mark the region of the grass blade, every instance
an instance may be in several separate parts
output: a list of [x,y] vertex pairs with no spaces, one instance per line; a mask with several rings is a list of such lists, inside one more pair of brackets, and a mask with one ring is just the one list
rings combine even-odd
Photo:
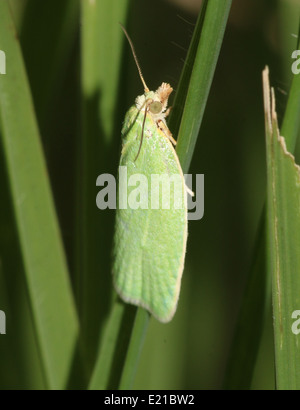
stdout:
[[[252,378],[261,337],[266,318],[268,314],[271,301],[271,276],[267,273],[266,252],[266,246],[267,238],[265,216],[265,207],[258,226],[252,265],[250,269],[249,275],[233,341],[227,367],[224,384],[225,389],[250,389]],[[289,95],[287,106],[283,122],[283,134],[286,140],[287,145],[293,153],[295,145],[296,138],[299,132],[299,127],[295,126],[299,120],[300,110],[299,102],[300,86],[299,76],[295,76],[293,80]],[[257,301],[253,309],[253,300]]]
[[7,1],[1,1],[0,6],[1,23],[0,28],[0,48],[5,51],[8,63],[7,74],[0,77],[0,102],[2,126],[2,140],[16,221],[25,272],[34,319],[36,333],[46,380],[48,387],[60,389],[66,387],[77,339],[78,327],[77,319],[72,297],[65,258],[43,155],[30,92],[20,49]]
[[146,310],[139,308],[135,317],[134,326],[133,324],[132,334],[128,350],[127,351],[126,357],[119,386],[119,390],[125,390],[132,389],[132,387],[138,364],[145,337],[149,322],[150,316]]
[[[293,78],[289,95],[289,97],[281,129],[281,133],[285,138],[287,146],[288,151],[294,152],[298,135],[299,135],[300,125],[300,100],[299,96],[300,84],[300,74],[296,75],[293,75]],[[298,44],[296,49],[300,50],[300,23],[299,26]]]
[[300,302],[300,255],[299,251],[300,243],[300,220],[299,216],[300,204],[300,168],[295,163],[294,158],[287,150],[284,138],[280,137],[275,109],[274,89],[270,89],[267,67],[263,74],[267,158],[268,192],[268,223],[270,247],[269,256],[269,267],[272,277],[275,350],[276,380],[278,389],[295,390],[300,390],[300,349],[297,337],[298,332],[296,320],[300,314],[298,309]]
[[[186,67],[193,67],[192,70],[189,84],[185,83],[187,77],[186,73],[182,75],[182,81],[188,90],[178,136],[178,143],[176,149],[179,158],[184,172],[188,171],[194,149],[197,139],[205,108],[215,69],[220,51],[223,38],[232,1],[228,0],[221,2],[217,0],[211,0],[204,6],[205,18],[200,14],[195,31],[195,38],[198,38],[199,42],[193,65],[190,65],[192,61],[186,60]],[[194,53],[194,44],[190,55],[192,57]],[[172,130],[172,117],[170,120],[170,127]],[[203,26],[200,31],[197,26]]]
[[81,38],[81,62],[82,66],[81,75],[82,99],[82,130],[78,153],[78,205],[76,222],[77,226],[76,264],[77,268],[76,291],[82,325],[82,332],[85,348],[85,359],[88,377],[93,369],[97,352],[101,350],[98,345],[107,323],[107,316],[110,309],[112,297],[112,283],[110,254],[107,250],[112,241],[113,223],[113,213],[109,210],[98,210],[95,203],[97,176],[103,173],[115,174],[116,149],[113,143],[120,140],[119,131],[120,122],[116,119],[119,107],[118,100],[119,80],[122,55],[123,35],[118,22],[125,22],[129,1],[107,0],[97,1],[81,0],[81,19],[82,23]]
[[[57,104],[57,100],[60,96],[59,93],[62,88],[67,64],[74,45],[75,36],[78,28],[79,0],[66,0],[62,2],[58,0],[53,0],[42,4],[37,0],[29,0],[26,5],[24,13],[20,35],[22,50],[28,75],[36,112],[43,137],[43,141],[47,140],[48,135],[52,125],[53,117],[53,105]],[[39,37],[44,41],[36,41],[36,33],[39,33]],[[45,24],[46,21],[51,24]]]
[[[136,314],[136,308],[133,306],[126,305],[118,299],[113,305],[112,311],[105,329],[98,357],[89,387],[90,390],[109,389],[114,389],[119,385],[124,363],[124,359],[127,353],[130,337],[133,331],[133,325]],[[137,361],[140,355],[136,355],[135,358]]]

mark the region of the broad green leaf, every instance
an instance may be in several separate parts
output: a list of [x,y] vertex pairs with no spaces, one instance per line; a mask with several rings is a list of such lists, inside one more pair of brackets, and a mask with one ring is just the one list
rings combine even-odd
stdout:
[[277,389],[293,390],[300,390],[300,350],[297,319],[300,315],[300,212],[300,168],[295,163],[295,159],[287,150],[284,138],[280,136],[275,108],[274,89],[270,90],[268,74],[268,68],[265,68],[263,75],[265,119],[267,158],[268,212],[269,251],[268,256],[269,267],[272,278],[273,310],[274,326],[275,352],[276,376]]

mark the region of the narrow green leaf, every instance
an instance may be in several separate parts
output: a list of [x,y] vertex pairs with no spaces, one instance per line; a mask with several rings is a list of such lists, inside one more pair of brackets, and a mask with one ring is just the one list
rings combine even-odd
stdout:
[[78,327],[76,314],[72,297],[65,257],[57,221],[44,159],[39,137],[30,91],[17,37],[7,1],[0,1],[0,49],[6,52],[7,74],[0,76],[0,102],[3,150],[5,155],[7,169],[24,267],[35,325],[36,333],[46,380],[49,388],[60,389],[66,387],[77,341]]
[[115,139],[119,142],[120,121],[115,126],[119,107],[118,96],[120,71],[124,36],[118,22],[125,23],[129,1],[109,0],[94,1],[88,0],[81,0],[81,76],[82,98],[82,126],[78,152],[78,173],[77,177],[78,199],[78,205],[76,221],[77,226],[76,279],[76,291],[82,325],[82,336],[84,340],[86,369],[89,376],[92,372],[97,352],[103,350],[98,347],[99,337],[105,330],[108,313],[110,309],[112,296],[112,283],[110,254],[107,250],[112,242],[113,222],[113,213],[109,210],[98,210],[95,201],[97,193],[96,181],[98,176],[103,173],[114,174],[114,159],[117,154],[112,151],[114,137],[117,129],[118,133]]
[[[94,370],[89,387],[90,390],[96,390],[115,389],[119,384],[121,375],[123,370],[124,360],[126,356],[136,314],[136,308],[125,304],[118,298],[113,305],[112,311],[105,329],[101,343],[97,361]],[[138,360],[137,355],[135,360]]]
[[135,319],[130,342],[119,386],[119,390],[125,390],[132,389],[132,387],[138,364],[145,337],[149,322],[150,316],[148,312],[143,309],[139,308],[135,317]]
[[115,114],[117,110],[116,101],[118,94],[120,67],[124,37],[122,32],[118,23],[126,21],[126,18],[129,0],[122,1],[112,0],[93,1],[89,0],[82,0],[82,66],[82,85],[85,98],[95,98],[95,92],[98,99],[98,119],[102,127],[101,138],[104,138],[105,144],[108,144],[113,135]]
[[[53,106],[56,102],[60,91],[62,88],[67,64],[74,45],[74,42],[78,28],[79,6],[79,0],[54,0],[42,3],[38,0],[28,0],[26,4],[20,32],[20,38],[23,54],[31,88],[37,116],[41,129],[44,142],[46,138],[45,135],[52,124]],[[36,41],[37,33],[43,41]]]
[[[293,75],[293,78],[288,101],[281,129],[282,134],[285,138],[287,146],[288,151],[294,152],[298,135],[299,135],[300,125],[300,98],[299,94],[300,86],[300,74],[296,75]],[[299,24],[299,28],[298,45],[294,44],[298,48],[294,48],[300,50],[300,22]],[[291,59],[291,63],[295,61]]]
[[[241,307],[225,375],[224,386],[227,389],[250,389],[252,378],[264,324],[268,313],[271,299],[271,276],[267,273],[266,252],[266,243],[267,239],[265,215],[265,206],[264,208],[258,226],[252,263],[249,274]],[[295,96],[300,95],[300,83],[299,78],[293,80],[283,123],[284,136],[292,152],[293,152],[296,138],[299,131],[297,124],[299,120],[299,99]],[[256,302],[253,309],[253,299]]]
[[[204,20],[202,13],[199,16],[195,31],[195,38],[199,41],[196,54],[194,52],[194,39],[190,55],[195,61],[186,61],[186,69],[192,67],[189,85],[185,84],[188,89],[178,136],[178,141],[176,149],[179,158],[184,172],[187,172],[190,164],[197,139],[212,81],[221,47],[232,0],[225,0],[221,2],[217,0],[210,0],[203,8],[205,15]],[[183,74],[182,81],[185,82],[189,75]],[[172,130],[172,124],[170,121],[170,127]],[[201,31],[198,27],[202,27]]]
[[103,390],[108,389],[114,361],[115,349],[118,344],[118,340],[120,335],[118,330],[120,329],[124,311],[124,304],[118,303],[114,303],[110,318],[105,330],[100,347],[101,351],[99,352],[98,356],[93,373],[89,386],[89,390]]
[[180,78],[178,88],[175,95],[174,105],[172,108],[170,116],[168,120],[168,125],[174,136],[178,136],[183,112],[184,111],[185,103],[187,97],[188,87],[193,69],[193,64],[195,60],[199,44],[201,32],[203,28],[203,24],[206,10],[208,2],[208,0],[204,0],[200,11],[197,20],[194,30],[192,38],[188,51],[186,59]]
[[270,246],[269,255],[269,269],[272,276],[273,309],[275,348],[276,380],[278,389],[293,390],[300,390],[300,347],[298,341],[298,327],[296,319],[300,317],[300,255],[299,251],[300,245],[300,167],[295,164],[294,158],[287,150],[284,138],[280,136],[275,108],[274,89],[270,90],[268,71],[266,67],[263,74],[265,118],[267,156],[268,213],[268,225]]

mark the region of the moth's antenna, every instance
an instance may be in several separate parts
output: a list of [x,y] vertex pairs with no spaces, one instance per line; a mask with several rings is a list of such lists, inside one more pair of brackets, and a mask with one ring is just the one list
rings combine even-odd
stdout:
[[149,92],[149,89],[146,84],[143,77],[139,63],[137,58],[133,44],[129,36],[129,35],[124,27],[121,23],[119,23],[121,27],[127,38],[131,48],[133,56],[135,60],[138,71],[142,82],[144,87],[145,92]]

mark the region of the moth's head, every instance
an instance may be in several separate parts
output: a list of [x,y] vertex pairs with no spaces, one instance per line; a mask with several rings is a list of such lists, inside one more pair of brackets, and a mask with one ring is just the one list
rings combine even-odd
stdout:
[[162,83],[162,84],[155,92],[151,91],[146,91],[143,95],[136,97],[136,106],[138,110],[144,111],[147,106],[149,110],[152,114],[158,114],[165,111],[167,107],[168,99],[169,96],[173,90],[173,89],[170,85],[166,83]]

